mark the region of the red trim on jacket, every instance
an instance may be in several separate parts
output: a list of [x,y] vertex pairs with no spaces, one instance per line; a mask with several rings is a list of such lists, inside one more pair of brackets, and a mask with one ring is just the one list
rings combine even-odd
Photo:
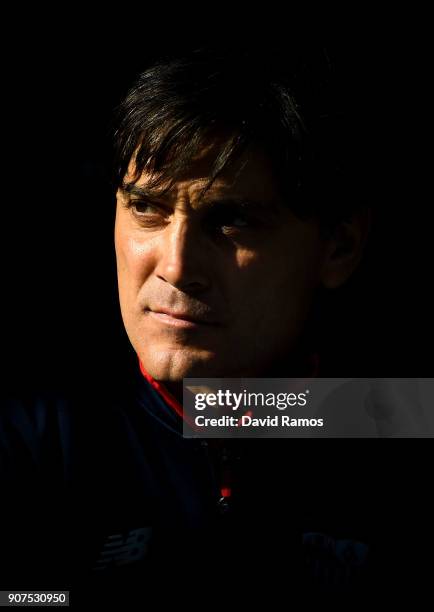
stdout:
[[157,391],[160,395],[171,408],[184,420],[184,414],[183,407],[173,395],[169,392],[165,386],[154,379],[145,369],[139,357],[139,364],[140,370],[142,374],[145,378]]

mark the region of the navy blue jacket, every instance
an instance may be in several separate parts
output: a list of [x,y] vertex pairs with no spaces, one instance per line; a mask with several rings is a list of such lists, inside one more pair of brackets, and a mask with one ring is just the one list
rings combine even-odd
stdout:
[[[91,388],[76,388],[66,394],[48,393],[3,400],[0,425],[1,513],[1,538],[2,588],[69,588],[73,590],[104,585],[105,593],[147,594],[164,578],[170,584],[204,584],[218,572],[233,577],[236,585],[248,579],[250,589],[342,589],[363,587],[365,593],[377,579],[385,580],[396,573],[382,564],[392,564],[395,523],[384,503],[393,504],[395,489],[379,498],[384,485],[380,465],[374,474],[365,456],[366,440],[231,440],[223,451],[229,458],[233,490],[229,505],[221,499],[222,445],[182,437],[182,421],[135,367],[121,385],[98,379]],[[269,574],[272,585],[263,577]]]

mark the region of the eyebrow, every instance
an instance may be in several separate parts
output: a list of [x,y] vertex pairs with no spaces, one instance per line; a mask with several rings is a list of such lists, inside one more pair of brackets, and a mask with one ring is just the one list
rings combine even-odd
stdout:
[[[251,210],[273,212],[277,211],[277,202],[254,200],[250,198],[220,195],[210,196],[203,197],[202,201],[207,208],[213,209],[218,206],[230,206],[239,207]],[[123,183],[121,187],[122,191],[128,194],[156,201],[160,200],[166,196],[167,192],[149,189],[143,186],[139,186],[134,183]]]
[[142,197],[146,197],[156,199],[163,197],[166,194],[163,192],[158,192],[154,190],[149,189],[145,187],[141,187],[133,183],[122,183],[121,187],[121,191],[128,194],[137,196]]

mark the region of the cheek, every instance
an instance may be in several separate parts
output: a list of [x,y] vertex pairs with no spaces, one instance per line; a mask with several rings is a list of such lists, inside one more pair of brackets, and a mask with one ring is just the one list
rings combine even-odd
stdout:
[[309,308],[314,290],[318,283],[319,267],[319,261],[315,249],[307,250],[291,250],[281,247],[277,252],[241,258],[238,263],[237,276],[233,278],[232,285],[234,295],[238,305],[238,311],[245,323],[254,326],[258,330],[275,320],[284,321],[294,321],[302,319]]
[[120,292],[137,294],[146,279],[152,272],[154,265],[154,250],[151,242],[146,242],[137,238],[130,232],[123,231],[123,227],[117,226],[115,232],[115,244],[119,289]]

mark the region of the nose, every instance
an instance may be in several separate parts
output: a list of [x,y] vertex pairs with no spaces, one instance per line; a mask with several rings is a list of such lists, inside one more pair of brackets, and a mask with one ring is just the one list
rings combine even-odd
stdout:
[[200,228],[196,226],[195,222],[185,216],[173,220],[164,230],[161,237],[158,261],[155,271],[158,278],[187,293],[201,293],[209,289],[211,285],[209,261]]

